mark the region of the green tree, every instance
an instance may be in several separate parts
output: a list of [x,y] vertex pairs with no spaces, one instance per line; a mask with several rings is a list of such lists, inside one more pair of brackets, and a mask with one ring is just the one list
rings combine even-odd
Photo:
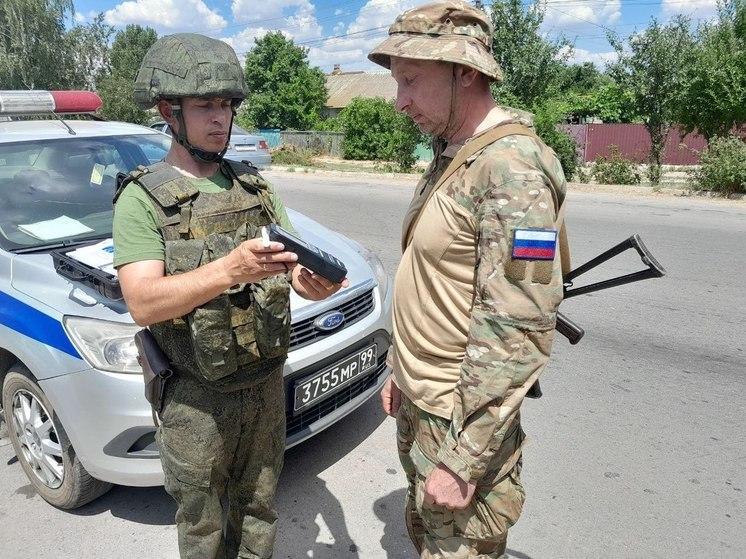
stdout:
[[600,119],[603,123],[626,123],[640,121],[636,110],[635,99],[633,93],[614,82],[610,80],[607,82],[585,91],[568,91],[559,98],[565,100],[567,113],[582,117],[591,117]]
[[102,112],[107,119],[147,124],[150,119],[149,113],[138,108],[133,99],[133,92],[134,80],[140,65],[147,51],[158,38],[155,30],[137,25],[129,25],[123,30],[116,33],[111,49],[111,71],[109,75],[99,80],[97,90],[103,101]]
[[495,29],[493,40],[493,53],[504,74],[504,82],[494,86],[496,97],[502,104],[510,104],[519,108],[528,108],[544,100],[560,86],[564,64],[572,54],[572,46],[566,39],[562,38],[556,41],[548,41],[540,31],[540,27],[544,19],[545,7],[541,2],[535,2],[524,7],[521,0],[494,0],[491,9],[491,19]]
[[90,24],[76,25],[64,35],[65,41],[69,58],[67,59],[69,88],[95,90],[97,80],[110,73],[110,50],[108,46],[109,39],[114,33],[114,28],[104,23],[104,13],[99,13]]
[[726,136],[733,129],[742,127],[746,121],[746,33],[746,0],[726,0],[718,5],[718,18],[716,22],[707,22],[699,26],[697,33],[698,43],[693,63],[686,71],[688,84],[679,101],[678,122],[684,125],[687,132],[697,130],[709,140],[715,136]]
[[312,128],[327,98],[327,93],[324,75],[318,67],[310,68],[307,56],[308,49],[295,45],[291,39],[287,39],[280,31],[275,31],[255,40],[255,46],[247,53],[245,63],[245,75],[249,90],[247,118],[260,128],[298,129],[302,130]]
[[619,57],[618,61],[610,66],[610,72],[617,82],[633,93],[636,109],[641,117],[650,136],[652,145],[649,157],[649,179],[653,185],[660,183],[662,156],[667,137],[678,112],[677,102],[685,86],[685,73],[692,61],[693,51],[693,37],[689,30],[689,19],[678,15],[666,26],[654,21],[644,32],[631,35],[627,49],[617,34],[609,33],[608,38]]
[[361,160],[394,161],[401,170],[410,170],[415,162],[414,152],[417,145],[424,140],[424,136],[409,117],[396,111],[393,103],[380,98],[358,98],[353,99],[339,115],[342,125],[342,130],[345,134],[342,146],[345,159]]
[[0,5],[0,89],[65,89],[70,80],[66,74],[68,69],[65,42],[65,19],[74,13],[73,0],[1,0]]
[[578,151],[576,139],[567,131],[563,129],[560,124],[568,111],[568,104],[560,100],[554,100],[550,99],[538,106],[534,120],[534,125],[536,132],[543,141],[554,150],[561,164],[566,178],[570,181],[576,172],[578,162]]

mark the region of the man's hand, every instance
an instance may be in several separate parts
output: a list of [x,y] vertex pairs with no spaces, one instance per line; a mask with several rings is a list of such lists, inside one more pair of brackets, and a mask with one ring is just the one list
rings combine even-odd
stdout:
[[424,489],[424,499],[425,503],[439,505],[449,509],[464,509],[469,505],[473,497],[476,487],[476,482],[471,482],[467,483],[453,473],[449,468],[442,464],[438,464],[431,472],[426,481]]
[[268,277],[293,270],[297,264],[297,254],[290,252],[285,252],[283,243],[271,242],[265,247],[261,238],[244,241],[223,259],[226,273],[231,277],[235,279],[235,283],[256,283]]
[[293,272],[293,278],[292,285],[294,290],[303,298],[316,301],[326,299],[344,287],[349,287],[349,281],[345,278],[339,283],[334,283],[320,275],[302,266],[298,266]]
[[396,417],[401,404],[401,391],[397,385],[393,382],[393,376],[389,376],[381,390],[380,394],[383,408],[386,414],[390,416]]

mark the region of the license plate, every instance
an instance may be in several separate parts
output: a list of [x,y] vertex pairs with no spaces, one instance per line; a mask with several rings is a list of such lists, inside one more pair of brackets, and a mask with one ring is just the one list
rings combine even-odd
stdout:
[[351,382],[357,377],[375,367],[377,363],[377,346],[373,344],[325,369],[311,377],[305,378],[296,383],[294,393],[294,411],[297,412],[314,405],[321,400]]
[[240,144],[235,146],[235,150],[238,151],[256,151],[256,146],[252,144],[248,144],[240,145]]

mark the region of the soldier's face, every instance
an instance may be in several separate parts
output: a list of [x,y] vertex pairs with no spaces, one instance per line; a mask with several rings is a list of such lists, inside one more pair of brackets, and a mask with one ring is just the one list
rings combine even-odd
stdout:
[[450,119],[453,72],[451,64],[436,61],[407,59],[403,58],[391,57],[391,73],[397,83],[397,89],[396,110],[407,114],[416,124],[423,133],[431,135],[444,135]]
[[212,152],[218,152],[222,151],[229,139],[232,112],[231,99],[211,98],[182,98],[181,103],[182,111],[187,133],[187,139],[191,145]]

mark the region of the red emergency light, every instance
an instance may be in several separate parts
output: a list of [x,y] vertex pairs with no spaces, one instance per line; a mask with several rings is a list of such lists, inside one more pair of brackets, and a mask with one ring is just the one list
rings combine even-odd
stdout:
[[0,115],[20,115],[56,113],[93,113],[102,106],[102,101],[95,93],[88,91],[60,91],[24,90],[0,90]]

